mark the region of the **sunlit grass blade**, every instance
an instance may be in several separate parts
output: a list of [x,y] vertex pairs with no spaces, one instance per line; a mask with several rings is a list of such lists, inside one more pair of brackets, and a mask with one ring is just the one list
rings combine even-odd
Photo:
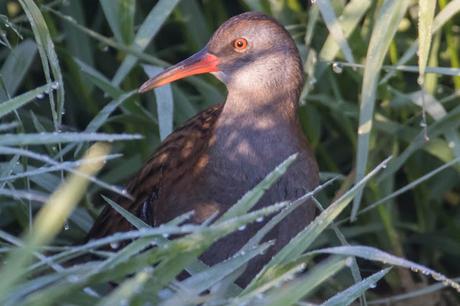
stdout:
[[323,254],[323,253],[357,257],[392,265],[407,268],[414,272],[424,274],[422,275],[430,276],[435,280],[445,284],[460,292],[460,284],[447,277],[446,276],[427,267],[409,260],[392,255],[376,248],[364,246],[342,246],[340,247],[334,247],[316,250],[308,253],[309,254]]
[[[358,24],[370,6],[372,1],[370,0],[352,0],[345,6],[341,16],[337,20],[338,24],[342,30],[345,38],[348,38],[355,29]],[[323,45],[319,54],[319,59],[326,61],[332,61],[337,55],[340,50],[340,47],[336,40],[332,37],[331,33]]]
[[[13,251],[8,257],[9,264],[2,267],[1,274],[4,276],[0,280],[0,300],[4,299],[10,288],[22,277],[25,266],[31,259],[32,254],[40,246],[49,242],[63,227],[65,221],[77,204],[83,195],[88,184],[88,180],[79,176],[72,176],[64,183],[59,188],[49,199],[45,205],[36,216],[33,226],[34,230],[25,235],[24,242],[24,246]],[[91,159],[106,155],[109,150],[108,146],[100,144],[96,144],[90,149],[85,157]],[[80,167],[79,171],[91,176],[99,171],[103,167],[103,162],[96,164],[85,164]]]
[[[395,34],[401,20],[405,14],[410,1],[406,0],[385,0],[381,8],[375,25],[373,29],[367,53],[367,60],[364,73],[361,96],[358,135],[358,139],[356,159],[356,174],[355,183],[359,182],[364,176],[367,168],[369,152],[369,141],[372,128],[379,72],[381,70],[386,53]],[[353,205],[350,220],[354,221],[360,205],[362,196],[362,190],[358,190]]]
[[429,54],[430,49],[431,45],[432,33],[432,25],[436,7],[436,1],[426,0],[419,0],[419,21],[418,25],[419,45],[418,53],[420,73],[419,80],[420,83],[423,83],[424,76]]
[[339,46],[346,60],[351,63],[356,63],[353,56],[352,51],[349,45],[336,16],[333,8],[329,0],[325,0],[323,1],[319,1],[316,3],[320,11],[324,21],[329,30],[331,36]]
[[345,306],[349,305],[354,302],[357,298],[367,290],[371,288],[375,288],[378,281],[382,278],[389,272],[391,268],[386,268],[366,278],[360,282],[353,285],[345,290],[340,292],[322,304],[322,306]]
[[[442,11],[437,14],[433,21],[432,26],[432,35],[438,31],[450,20],[460,11],[460,0],[452,0],[446,5]],[[397,65],[403,65],[409,61],[416,53],[418,48],[418,39],[408,47],[405,52],[400,58]],[[382,78],[381,83],[385,82],[395,74],[395,71],[390,71]]]
[[45,144],[68,143],[77,143],[93,141],[101,141],[110,142],[126,140],[134,140],[143,138],[139,135],[133,134],[115,134],[93,133],[84,133],[64,132],[59,133],[41,133],[33,134],[35,133],[25,134],[6,134],[0,135],[0,145],[5,146],[41,145]]

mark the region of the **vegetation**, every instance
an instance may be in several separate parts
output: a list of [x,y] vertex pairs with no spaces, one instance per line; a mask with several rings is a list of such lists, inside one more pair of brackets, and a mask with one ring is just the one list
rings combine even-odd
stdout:
[[[2,305],[220,305],[282,305],[311,303],[329,305],[402,303],[406,305],[459,305],[460,292],[460,147],[460,0],[315,0],[312,4],[297,0],[252,0],[230,1],[190,0],[110,0],[90,1],[68,0],[1,0],[0,5],[0,101],[0,258],[0,300]],[[144,96],[136,95],[136,89],[150,74],[199,50],[218,26],[230,16],[249,10],[265,11],[283,23],[297,41],[305,64],[306,79],[299,110],[302,124],[320,163],[322,186],[304,197],[312,197],[323,213],[276,256],[245,290],[232,284],[247,262],[270,246],[270,242],[263,243],[258,235],[237,255],[209,269],[196,258],[216,239],[271,214],[277,221],[300,202],[276,204],[260,211],[250,211],[265,189],[283,173],[295,157],[291,157],[237,203],[231,212],[206,226],[187,224],[188,214],[158,228],[152,228],[110,201],[115,193],[124,193],[122,186],[168,133],[201,109],[225,99],[225,87],[209,75],[190,78]],[[111,205],[120,211],[138,230],[80,244],[102,205]],[[72,265],[72,258],[98,253],[104,260]],[[126,240],[130,244],[119,251],[98,250],[102,245],[115,247]],[[185,268],[193,276],[180,282],[175,278]],[[181,233],[179,239],[169,240],[168,236]]]

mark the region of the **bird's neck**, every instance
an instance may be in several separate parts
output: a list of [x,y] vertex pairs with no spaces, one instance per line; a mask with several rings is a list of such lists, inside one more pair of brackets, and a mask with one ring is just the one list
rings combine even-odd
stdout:
[[229,90],[229,92],[222,113],[221,113],[218,125],[226,125],[236,123],[241,125],[234,128],[238,129],[246,126],[251,129],[282,129],[286,128],[290,129],[298,123],[297,117],[298,95],[297,93],[278,91],[267,90],[266,93],[258,90],[255,90],[250,92]]
[[[283,160],[298,149],[299,133],[300,129],[297,116],[298,94],[279,91],[274,95],[266,95],[259,92],[255,93],[234,92],[230,90],[222,112],[216,124],[213,151],[226,156],[231,160],[251,160],[261,158],[266,158],[278,163],[277,159]],[[269,155],[277,156],[276,160]]]

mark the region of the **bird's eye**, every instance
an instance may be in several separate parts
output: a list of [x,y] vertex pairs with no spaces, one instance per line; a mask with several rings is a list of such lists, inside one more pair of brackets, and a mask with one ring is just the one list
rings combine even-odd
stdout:
[[247,40],[244,38],[239,38],[235,40],[234,40],[232,44],[235,51],[240,52],[242,52],[247,48],[248,44]]

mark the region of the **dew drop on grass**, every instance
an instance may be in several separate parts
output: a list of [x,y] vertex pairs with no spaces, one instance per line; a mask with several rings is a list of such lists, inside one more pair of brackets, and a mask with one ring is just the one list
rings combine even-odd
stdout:
[[65,222],[64,226],[64,230],[66,231],[70,230],[70,226],[69,223]]
[[341,74],[343,72],[343,68],[342,64],[338,63],[339,62],[335,62],[332,64],[332,68],[333,72],[338,73],[336,74]]
[[238,227],[239,232],[240,231],[244,231],[246,229],[246,225],[241,225],[243,226]]
[[264,221],[264,217],[258,217],[256,220],[256,222],[260,223]]
[[113,249],[117,249],[119,247],[119,243],[117,242],[112,242],[111,244],[110,242],[110,247]]
[[348,258],[347,258],[345,263],[347,267],[352,267],[353,263],[353,259],[350,257]]
[[70,275],[67,277],[67,281],[71,283],[78,283],[80,281],[80,277],[76,275]]
[[59,83],[60,82],[56,81],[52,83],[51,86],[52,89],[57,90],[59,87]]
[[264,295],[261,293],[257,293],[259,294],[256,294],[255,298],[260,300],[264,298]]
[[423,85],[424,83],[424,77],[423,76],[419,76],[417,79],[417,83],[420,85]]
[[376,284],[374,283],[373,283],[369,285],[369,288],[373,289],[376,288]]
[[43,99],[44,98],[44,94],[40,93],[36,95],[36,98],[39,99]]

